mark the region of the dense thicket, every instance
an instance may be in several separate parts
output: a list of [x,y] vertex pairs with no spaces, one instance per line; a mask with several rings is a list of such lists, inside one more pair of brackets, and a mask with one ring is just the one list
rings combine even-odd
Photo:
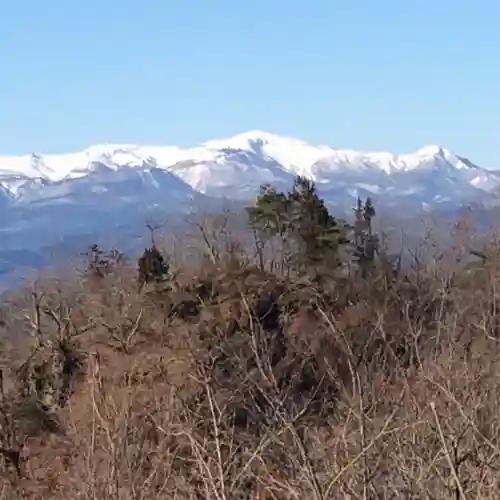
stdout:
[[[235,499],[240,498],[281,499],[393,499],[498,498],[500,457],[498,294],[500,279],[499,247],[492,239],[481,248],[468,246],[466,237],[457,233],[448,252],[433,253],[433,242],[425,241],[427,253],[415,252],[413,266],[406,267],[384,251],[371,223],[376,212],[370,200],[358,200],[351,223],[333,217],[309,181],[299,178],[289,193],[281,193],[265,185],[255,204],[247,209],[251,245],[236,239],[227,223],[199,224],[199,266],[193,267],[167,253],[155,239],[136,263],[93,246],[87,255],[86,271],[61,280],[40,280],[25,295],[3,303],[0,418],[1,494],[5,498]],[[482,257],[475,266],[465,265],[472,251]]]

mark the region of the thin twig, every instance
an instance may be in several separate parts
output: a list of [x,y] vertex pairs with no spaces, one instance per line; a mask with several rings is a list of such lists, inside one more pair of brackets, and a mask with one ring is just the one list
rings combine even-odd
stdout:
[[451,458],[442,429],[437,413],[434,402],[430,402],[430,407],[433,413],[434,417],[445,454],[450,468],[455,482],[460,495],[461,500],[467,500],[458,476],[458,474]]

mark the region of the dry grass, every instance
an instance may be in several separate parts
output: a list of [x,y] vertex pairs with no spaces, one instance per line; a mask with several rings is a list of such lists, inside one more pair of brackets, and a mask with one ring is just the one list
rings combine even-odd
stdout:
[[[2,318],[4,345],[2,352],[3,386],[0,420],[2,468],[0,498],[107,499],[350,499],[498,499],[500,495],[500,342],[497,302],[500,291],[500,263],[496,256],[499,247],[491,246],[485,265],[472,273],[460,270],[456,251],[423,262],[398,280],[391,277],[381,268],[368,280],[347,276],[319,281],[270,273],[241,254],[226,233],[222,252],[208,241],[212,253],[197,273],[179,272],[168,286],[138,290],[134,270],[126,266],[100,280],[76,279],[39,285],[7,308]],[[217,237],[215,229],[204,240]]]

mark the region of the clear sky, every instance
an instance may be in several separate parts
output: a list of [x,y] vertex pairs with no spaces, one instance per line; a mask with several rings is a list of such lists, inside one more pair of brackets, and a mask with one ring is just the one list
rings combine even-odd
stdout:
[[339,147],[406,152],[426,144],[440,144],[486,167],[500,167],[500,2],[496,0],[166,0],[0,0],[0,154],[65,152],[103,142],[192,145],[205,140],[233,135],[251,129],[260,129]]

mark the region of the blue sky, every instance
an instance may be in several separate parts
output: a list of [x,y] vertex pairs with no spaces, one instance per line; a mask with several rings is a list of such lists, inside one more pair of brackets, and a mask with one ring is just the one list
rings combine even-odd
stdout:
[[252,129],[261,129],[338,147],[406,152],[426,144],[441,144],[486,167],[500,167],[500,1],[426,0],[413,1],[271,0],[88,0],[80,2],[67,0],[3,0],[0,7],[0,154],[68,151],[104,142],[193,145],[201,141],[235,134]]

